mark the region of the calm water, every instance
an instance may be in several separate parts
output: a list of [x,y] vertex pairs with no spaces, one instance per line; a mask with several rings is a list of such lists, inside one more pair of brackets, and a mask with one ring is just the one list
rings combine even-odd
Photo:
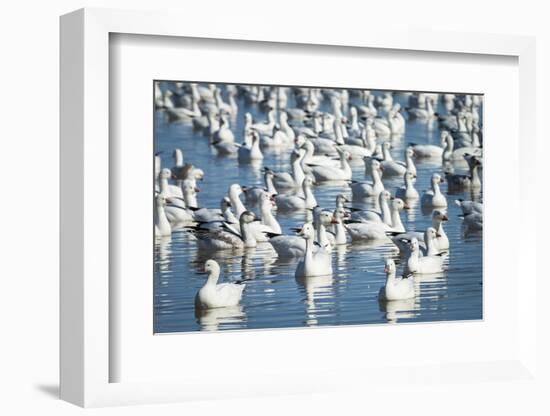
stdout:
[[[333,252],[333,277],[295,279],[294,272],[298,260],[279,260],[268,243],[238,254],[220,251],[213,253],[198,252],[194,237],[184,231],[174,231],[171,238],[157,241],[154,248],[155,333],[191,331],[297,327],[397,322],[415,322],[482,319],[482,237],[480,233],[465,235],[459,209],[453,201],[458,198],[482,200],[482,195],[467,192],[447,195],[449,221],[443,224],[450,240],[450,252],[444,273],[415,278],[417,295],[413,300],[379,303],[378,292],[385,280],[384,259],[389,256],[399,261],[395,247],[391,244],[375,246],[355,243],[337,247]],[[168,123],[162,111],[155,113],[155,151],[162,151],[162,167],[173,167],[172,152],[177,146],[183,150],[184,160],[204,170],[205,174],[198,196],[200,206],[218,208],[220,200],[232,183],[250,186],[263,183],[262,168],[267,166],[276,171],[290,170],[288,151],[283,154],[264,153],[265,158],[259,166],[240,165],[236,159],[216,157],[216,151],[209,147],[207,138],[194,132],[190,122]],[[205,282],[206,275],[202,272],[204,261],[212,257],[220,263],[222,274],[220,281],[248,280],[240,307],[209,310],[200,316],[195,315],[194,296]],[[439,131],[435,122],[429,128],[426,124],[407,121],[405,136],[393,142],[392,155],[402,161],[404,146],[409,142],[439,144]],[[431,211],[424,214],[418,205],[401,214],[406,229],[424,231],[431,223]],[[346,187],[321,185],[313,189],[319,205],[332,211],[337,193],[344,192],[351,196],[351,192]],[[244,112],[251,112],[255,120],[265,120],[265,115],[256,106],[248,107],[239,99],[239,113],[232,124],[237,143],[242,141]],[[430,175],[442,167],[433,164],[418,162],[416,188],[420,191],[429,188]],[[285,215],[278,213],[277,217],[285,233],[291,233],[290,228],[303,226],[305,214]],[[353,179],[364,180],[364,164],[353,165]],[[384,181],[386,188],[394,193],[396,187],[402,185],[402,179]],[[407,106],[408,96],[398,94],[393,100]],[[353,206],[364,208],[373,207],[369,202],[359,203],[353,202]],[[438,104],[437,112],[445,115],[445,110]],[[321,109],[328,110],[328,102],[323,102]],[[441,189],[446,193],[446,183]],[[397,273],[402,270],[402,260]],[[291,98],[288,106],[294,106]]]

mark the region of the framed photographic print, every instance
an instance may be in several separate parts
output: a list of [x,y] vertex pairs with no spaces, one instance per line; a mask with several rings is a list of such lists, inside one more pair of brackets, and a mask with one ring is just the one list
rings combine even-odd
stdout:
[[207,30],[192,22],[182,29],[179,15],[85,9],[61,18],[62,137],[61,398],[83,406],[92,406],[363,389],[381,392],[398,377],[401,388],[430,382],[447,383],[531,379],[534,370],[535,326],[529,319],[535,307],[533,290],[537,275],[521,242],[532,241],[536,230],[512,231],[519,244],[511,251],[502,232],[511,212],[526,212],[532,197],[526,175],[525,141],[534,146],[532,101],[535,92],[533,39],[502,35],[404,33],[387,28],[372,29],[358,38],[352,29],[331,36],[317,28],[306,35],[296,27],[281,35],[270,23],[245,35],[233,35],[227,23]]

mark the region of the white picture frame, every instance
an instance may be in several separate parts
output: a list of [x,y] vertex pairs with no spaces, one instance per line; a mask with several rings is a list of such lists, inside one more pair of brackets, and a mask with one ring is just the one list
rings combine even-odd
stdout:
[[[535,99],[535,40],[529,37],[467,33],[435,33],[397,29],[392,27],[364,29],[358,32],[356,28],[335,32],[313,27],[307,31],[291,26],[283,33],[267,21],[262,26],[244,34],[234,32],[235,22],[221,19],[218,24],[205,27],[189,18],[182,26],[183,16],[171,13],[126,11],[99,9],[83,9],[61,17],[61,319],[61,398],[82,407],[192,400],[219,397],[235,397],[287,393],[302,393],[338,390],[352,384],[359,387],[371,385],[388,374],[399,374],[398,370],[368,368],[368,376],[363,368],[332,370],[330,381],[319,382],[314,375],[281,373],[245,386],[227,386],[223,379],[214,382],[194,373],[182,381],[126,382],[110,382],[109,364],[118,359],[110,349],[109,307],[110,301],[109,216],[109,36],[113,33],[181,37],[276,42],[283,44],[329,45],[337,47],[378,48],[382,49],[510,56],[518,59],[519,73],[519,137],[529,142],[532,150],[536,145],[535,118],[536,112],[532,110]],[[439,372],[448,372],[448,377],[464,381],[479,382],[479,378],[467,376],[482,371],[495,377],[518,380],[535,377],[536,322],[532,317],[536,315],[535,291],[537,272],[529,241],[536,241],[536,230],[525,226],[525,233],[518,237],[517,250],[522,272],[522,286],[517,288],[517,346],[506,360],[464,363],[442,362],[437,366],[419,364],[412,378],[429,379]],[[519,148],[520,213],[526,212],[535,195],[535,182],[527,179],[529,160],[525,145]]]

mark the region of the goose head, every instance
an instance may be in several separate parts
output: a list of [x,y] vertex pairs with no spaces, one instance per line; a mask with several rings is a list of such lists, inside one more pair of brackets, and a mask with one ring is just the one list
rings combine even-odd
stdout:
[[390,258],[389,258],[385,260],[385,266],[384,270],[387,275],[391,275],[395,274],[396,268],[394,260]]
[[159,178],[161,180],[167,180],[172,178],[173,176],[173,175],[170,169],[166,168],[164,168],[160,171]]
[[296,148],[300,148],[304,145],[307,140],[304,134],[298,134],[295,139],[295,144]]
[[408,146],[405,150],[405,158],[412,158],[414,155],[414,151],[412,147],[410,146]]
[[237,197],[238,198],[243,192],[242,187],[238,184],[232,184],[229,188],[228,192],[229,196]]
[[311,188],[315,183],[313,179],[309,176],[306,176],[303,181],[302,183],[302,187],[304,191]]
[[192,181],[188,180],[184,180],[182,186],[181,186],[184,197],[187,196],[195,196],[200,190]]
[[247,112],[244,116],[245,122],[245,126],[248,126],[252,124],[252,117],[251,113]]
[[439,184],[444,183],[444,179],[438,173],[434,173],[432,176],[431,181],[432,185],[435,186]]
[[419,249],[419,245],[418,241],[416,237],[413,237],[410,242],[409,245],[411,252],[417,252]]
[[428,227],[425,232],[424,235],[424,237],[426,242],[435,240],[436,238],[440,236],[437,232],[435,228],[431,227]]
[[393,198],[392,200],[391,207],[392,205],[392,210],[396,211],[400,211],[406,208],[408,208],[407,206],[402,199],[398,198]]
[[446,212],[438,209],[437,209],[433,211],[432,215],[432,219],[436,221],[448,221],[448,216]]
[[194,179],[202,181],[203,179],[204,181],[204,172],[202,169],[198,168],[194,168],[192,172],[192,175]]
[[265,207],[263,206],[269,207],[276,206],[276,204],[273,198],[270,194],[266,192],[262,192],[259,199],[260,199],[260,207]]
[[382,205],[384,201],[388,201],[392,199],[392,196],[390,192],[384,189],[380,194],[379,197],[379,204]]
[[162,207],[166,206],[167,201],[168,202],[166,197],[161,193],[158,193],[156,197],[156,201],[157,207]]
[[412,183],[412,182],[416,176],[417,175],[413,174],[414,173],[408,170],[407,170],[404,175],[404,180],[406,184],[408,183]]
[[344,206],[342,205],[346,202],[349,202],[349,199],[343,194],[338,194],[336,198],[336,205],[337,207]]
[[306,239],[313,239],[315,231],[313,225],[309,222],[304,224],[302,228],[298,233],[298,234]]
[[333,219],[333,214],[329,212],[325,211],[322,211],[319,216],[319,220],[322,225],[327,226],[331,224]]
[[214,260],[212,259],[210,259],[206,261],[204,267],[204,271],[209,275],[214,273],[215,274],[220,272],[220,267],[218,263]]
[[241,225],[244,224],[249,224],[255,221],[259,221],[259,220],[253,212],[249,211],[244,211],[241,215],[239,221]]

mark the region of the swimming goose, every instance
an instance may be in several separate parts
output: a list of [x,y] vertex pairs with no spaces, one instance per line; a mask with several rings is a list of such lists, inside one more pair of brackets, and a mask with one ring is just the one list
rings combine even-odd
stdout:
[[378,204],[380,209],[380,213],[372,210],[361,210],[352,212],[350,217],[352,221],[358,221],[363,222],[367,221],[382,222],[391,227],[392,225],[392,221],[391,214],[388,202],[392,197],[390,192],[384,189],[379,195],[378,200]]
[[288,211],[309,209],[313,209],[317,204],[317,202],[311,188],[314,183],[312,178],[308,176],[303,180],[302,185],[302,190],[304,196],[294,195],[279,194],[275,196],[275,201],[279,210],[284,211]]
[[230,227],[224,225],[221,229],[205,230],[199,227],[189,228],[197,239],[197,243],[200,249],[211,250],[221,250],[234,249],[253,248],[257,246],[257,242],[251,229],[251,224],[260,220],[256,218],[255,214],[249,211],[244,211],[239,218],[239,233],[237,233]]
[[273,183],[273,180],[275,176],[274,172],[270,169],[266,167],[264,170],[264,177],[265,187],[258,186],[250,187],[243,186],[241,187],[245,196],[247,203],[256,204],[260,199],[262,195],[266,192],[271,196],[277,195],[278,193]]
[[275,172],[274,174],[273,183],[277,189],[289,189],[296,188],[300,187],[305,177],[304,170],[303,172],[302,162],[305,156],[306,152],[304,149],[295,150],[291,154],[292,173],[284,172]]
[[407,110],[410,120],[415,120],[422,121],[426,122],[433,118],[435,114],[433,107],[433,103],[431,98],[427,97],[425,99],[425,108],[408,108]]
[[340,166],[337,168],[330,166],[322,166],[310,165],[312,172],[315,177],[317,181],[337,181],[342,180],[344,181],[351,180],[352,176],[352,171],[349,162],[351,157],[350,152],[336,148],[340,156]]
[[[183,196],[182,189],[178,186],[167,183],[169,182],[167,181],[173,177],[171,170],[167,168],[162,168],[158,178],[160,194],[161,192],[165,197],[174,199],[175,203],[179,200],[183,201]],[[184,206],[183,203],[180,203],[181,206]]]
[[405,202],[419,199],[419,192],[415,189],[414,184],[414,179],[416,175],[409,171],[406,171],[404,175],[404,180],[405,186],[397,188],[396,193],[396,197],[404,200]]
[[155,227],[154,225],[155,233],[155,237],[163,237],[170,236],[172,232],[172,228],[168,219],[165,212],[166,199],[163,194],[158,194],[155,199],[155,215],[154,219]]
[[218,144],[222,142],[233,143],[235,140],[233,132],[229,127],[229,123],[225,115],[222,114],[220,117],[220,124],[219,129],[214,132],[211,137],[211,144]]
[[338,159],[334,159],[332,156],[322,155],[315,155],[316,148],[312,141],[308,139],[307,140],[303,134],[299,134],[295,141],[297,149],[301,148],[305,149],[305,153],[304,157],[302,161],[302,168],[308,172],[312,169],[308,165],[325,166],[329,166],[337,168],[339,167],[341,163]]
[[229,307],[238,305],[242,297],[242,294],[246,286],[245,284],[227,283],[217,284],[220,273],[220,265],[214,260],[210,259],[206,261],[204,268],[208,276],[206,284],[197,292],[195,299],[195,307],[198,309],[205,309]]
[[389,142],[385,142],[382,147],[383,159],[381,163],[383,170],[383,177],[387,178],[388,177],[399,176],[403,177],[404,173],[408,171],[416,175],[416,167],[413,160],[414,151],[411,147],[407,147],[404,152],[405,162],[398,161],[394,161],[389,151],[390,146],[391,146]]
[[469,175],[450,173],[452,172],[445,172],[449,190],[452,191],[466,189],[478,189],[482,187],[481,181],[478,170],[482,165],[481,160],[476,156],[466,154],[464,157],[468,164],[469,170]]
[[405,269],[408,273],[419,274],[429,274],[438,273],[443,271],[443,263],[444,257],[441,255],[430,256],[428,255],[420,257],[419,252],[419,241],[414,237],[409,244],[410,248],[410,254],[407,260]]
[[470,155],[477,156],[481,157],[483,153],[482,148],[474,146],[469,146],[457,148],[454,147],[454,140],[452,136],[449,132],[446,131],[443,133],[445,136],[444,140],[448,142],[443,153],[443,163],[448,161],[452,162],[463,161],[466,155]]
[[314,235],[315,231],[311,223],[305,223],[300,232],[299,233],[306,241],[306,248],[304,256],[298,263],[295,272],[295,277],[312,277],[332,274],[332,267],[331,254],[321,247],[316,250],[313,249],[314,245]]
[[336,245],[344,245],[348,242],[346,230],[343,224],[344,219],[345,215],[345,209],[337,207],[334,211],[331,223],[333,226],[333,232],[329,232],[329,235],[333,235],[333,241],[331,241],[331,245],[335,246]]
[[386,274],[386,280],[384,285],[379,292],[379,297],[381,300],[390,301],[410,299],[415,297],[414,279],[410,278],[396,278],[396,267],[393,259],[386,259],[384,270]]
[[431,189],[424,192],[421,198],[421,205],[424,207],[447,207],[447,201],[445,195],[442,194],[440,190],[439,184],[444,182],[443,178],[439,174],[433,173],[431,180]]
[[[433,242],[434,247],[437,252],[436,254],[449,250],[449,240],[443,227],[443,222],[448,221],[448,216],[443,210],[435,209],[432,214],[432,222],[431,227],[436,230],[436,237]],[[396,234],[392,232],[392,241],[398,248],[401,254],[407,256],[409,253],[409,244],[412,238],[416,238],[421,246],[426,247],[425,241],[424,239],[426,234],[418,231],[408,231],[408,232]]]
[[352,194],[354,199],[358,199],[370,197],[376,197],[384,190],[384,186],[381,180],[381,176],[382,168],[380,164],[377,160],[369,158],[365,158],[366,169],[368,170],[370,174],[373,179],[373,182],[360,181],[352,181],[350,185],[352,190]]
[[252,131],[251,135],[252,139],[250,146],[242,145],[238,150],[238,159],[240,163],[247,163],[258,160],[262,160],[264,157],[260,148],[259,143],[260,142],[259,135],[256,131]]
[[444,149],[440,146],[428,144],[423,144],[409,143],[409,145],[412,149],[416,158],[438,159],[442,159]]
[[353,240],[372,240],[385,239],[389,238],[387,233],[403,233],[405,230],[400,217],[400,211],[407,207],[401,199],[396,198],[392,198],[390,213],[391,219],[391,223],[383,222],[379,220],[371,221],[365,220],[358,222],[352,220],[347,222],[347,228]]

